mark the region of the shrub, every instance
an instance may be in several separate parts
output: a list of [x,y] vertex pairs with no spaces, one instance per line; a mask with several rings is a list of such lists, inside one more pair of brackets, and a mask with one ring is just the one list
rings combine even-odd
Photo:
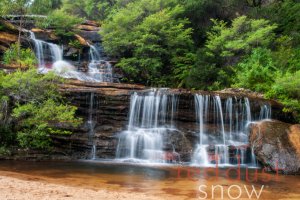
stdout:
[[5,51],[3,58],[3,60],[4,64],[11,65],[18,65],[22,67],[31,67],[35,66],[37,62],[36,59],[36,58],[32,50],[28,48],[27,49],[21,48],[19,44],[15,43],[17,44],[12,44],[9,49]]
[[241,62],[237,65],[235,82],[234,87],[242,87],[256,91],[261,92],[265,92],[269,91],[276,76],[277,70],[272,59],[272,55],[270,50],[262,48],[257,48],[252,51],[252,53]]

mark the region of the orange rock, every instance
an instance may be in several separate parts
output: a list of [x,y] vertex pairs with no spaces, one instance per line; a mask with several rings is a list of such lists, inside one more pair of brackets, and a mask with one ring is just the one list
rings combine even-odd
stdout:
[[34,28],[30,30],[33,32],[46,32],[43,30],[38,28]]
[[289,140],[292,145],[297,153],[300,160],[300,124],[295,124],[297,125],[292,125],[289,130],[289,135],[288,133]]
[[86,40],[84,38],[77,34],[75,34],[76,39],[80,42],[80,44],[84,46],[88,46],[88,44]]
[[81,30],[92,31],[98,31],[101,29],[99,27],[87,25],[80,25],[76,27]]
[[265,166],[269,166],[271,170],[276,172],[278,167],[281,172],[288,174],[300,174],[300,124],[294,125],[286,123],[276,120],[264,120],[259,122],[253,123],[250,126],[250,133],[249,137],[250,143],[254,150],[257,159]]
[[2,41],[4,43],[9,43],[16,42],[18,37],[16,36],[18,35],[8,33],[6,32],[0,32],[0,41]]

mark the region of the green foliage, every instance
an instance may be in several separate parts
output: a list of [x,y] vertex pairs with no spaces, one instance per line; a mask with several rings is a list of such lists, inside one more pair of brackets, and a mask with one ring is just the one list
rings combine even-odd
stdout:
[[262,19],[249,19],[245,16],[241,16],[233,20],[231,26],[227,28],[227,23],[223,21],[213,20],[214,25],[208,33],[208,40],[206,46],[209,51],[209,55],[220,55],[221,57],[225,57],[237,55],[241,53],[249,53],[252,48],[261,47],[268,47],[273,40],[275,35],[274,32],[277,26],[273,24],[272,26],[268,20]]
[[191,52],[193,44],[191,37],[192,30],[184,27],[188,24],[188,19],[182,19],[177,17],[183,12],[183,7],[179,6],[170,7],[175,3],[172,0],[166,1],[153,0],[149,1],[143,0],[130,3],[124,8],[122,8],[113,16],[111,20],[106,22],[103,27],[103,44],[106,52],[115,57],[121,58],[117,66],[123,69],[129,78],[135,81],[141,82],[152,85],[168,85],[172,84],[173,86],[182,85],[182,80],[186,75],[181,76],[181,72],[186,73],[186,68],[185,63],[193,63],[194,57]]
[[265,92],[269,91],[276,76],[277,70],[272,59],[272,55],[270,50],[261,48],[257,48],[252,51],[252,53],[241,62],[237,65],[235,85],[237,87],[242,87],[250,89],[254,91]]
[[190,26],[194,29],[193,39],[197,45],[204,45],[206,38],[206,33],[209,29],[212,24],[211,19],[216,19],[228,21],[237,16],[236,14],[241,12],[245,6],[246,2],[239,0],[185,0],[181,1],[177,1],[184,6],[184,12],[183,16],[188,18],[191,22]]
[[7,147],[1,146],[0,147],[0,156],[7,156],[11,154],[9,150],[10,149],[5,148]]
[[294,72],[298,70],[300,70],[300,46],[294,47],[293,44],[293,40],[294,39],[289,36],[282,36],[276,39],[276,49],[273,53],[273,58],[276,63],[276,65],[281,71],[285,72],[289,71],[290,72]]
[[[11,120],[7,120],[6,127],[7,127],[11,128],[10,134],[17,133],[17,134],[13,136],[22,147],[39,148],[49,148],[51,144],[50,136],[54,134],[71,134],[71,132],[65,129],[77,126],[81,123],[81,119],[76,118],[75,115],[76,107],[69,105],[61,95],[58,89],[58,84],[62,82],[62,79],[51,73],[44,75],[40,75],[36,73],[36,69],[32,68],[24,72],[20,71],[5,75],[0,75],[0,82],[2,105],[8,116],[5,116]],[[0,124],[0,128],[6,128],[4,126]],[[10,123],[14,125],[12,130]],[[5,117],[2,116],[3,120]]]
[[102,21],[107,18],[110,13],[113,9],[115,4],[121,0],[84,0],[86,1],[78,0],[65,0],[62,9],[66,12],[79,17],[86,18],[93,20],[98,20]]
[[[213,25],[207,33],[207,40],[204,48],[202,48],[198,51],[195,65],[192,69],[189,78],[189,87],[202,89],[215,90],[223,89],[225,87],[229,87],[234,81],[236,71],[235,67],[239,62],[241,60],[254,49],[258,47],[269,47],[274,40],[275,36],[275,31],[276,25],[271,25],[269,21],[264,19],[250,19],[245,16],[241,16],[232,20],[231,25],[227,22],[212,19]],[[251,79],[250,71],[249,74],[242,76],[240,73],[237,78],[246,88],[245,81]],[[238,68],[245,68],[244,71],[246,71],[246,64],[242,65]],[[241,80],[245,78],[245,80]]]
[[70,46],[76,48],[77,49],[81,49],[83,47],[81,43],[77,40],[71,40],[69,43]]
[[79,125],[80,121],[74,117],[74,115],[77,107],[65,105],[55,102],[51,99],[49,99],[44,102],[39,104],[29,103],[22,105],[18,105],[13,111],[13,117],[17,119],[21,129],[18,133],[17,139],[22,147],[45,148],[49,148],[51,143],[49,135],[54,134],[71,134],[70,131],[61,130],[56,127],[61,123],[66,124]]
[[294,115],[296,119],[300,122],[300,70],[299,70],[294,73],[290,73],[290,72],[287,73],[282,76],[278,76],[275,81],[275,83],[271,85],[271,90],[268,91],[267,96],[270,98],[274,98],[280,100],[285,106],[285,107],[284,111],[289,112],[293,112]]
[[25,49],[21,48],[19,44],[12,44],[8,50],[6,50],[4,54],[3,59],[4,64],[11,65],[18,65],[22,67],[31,67],[35,66],[37,62],[34,54],[31,49]]
[[0,3],[0,15],[8,15],[10,14],[19,15],[17,14],[21,15],[26,14],[28,9],[30,6],[31,0],[1,0]]
[[60,8],[62,4],[62,1],[60,0],[34,0],[31,5],[30,8],[30,12],[34,14],[37,14],[44,15],[49,13],[56,9]]
[[36,26],[43,28],[50,28],[48,27],[54,28],[55,32],[57,35],[66,36],[70,36],[74,35],[73,28],[74,30],[75,25],[77,25],[83,22],[84,21],[83,19],[69,14],[60,9],[61,10],[56,10],[51,13],[46,19],[41,19],[39,22],[38,20]]
[[289,35],[292,39],[293,37],[293,42],[298,45],[299,45],[300,37],[300,21],[299,23],[300,15],[300,2],[297,0],[285,0],[281,1],[276,1],[268,6],[264,6],[253,11],[248,14],[252,15],[254,17],[266,18],[275,23],[279,25],[278,26],[277,32],[284,35]]

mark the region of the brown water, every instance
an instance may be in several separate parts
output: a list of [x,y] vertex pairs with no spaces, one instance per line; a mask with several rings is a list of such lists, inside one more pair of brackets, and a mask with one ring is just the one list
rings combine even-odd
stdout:
[[[172,199],[212,199],[213,194],[215,199],[221,199],[223,193],[223,199],[293,199],[300,200],[300,176],[289,176],[263,173],[261,169],[250,169],[244,168],[240,169],[240,177],[238,176],[237,169],[223,168],[218,170],[214,169],[201,168],[182,166],[153,166],[97,162],[42,162],[8,161],[0,161],[0,174],[7,176],[15,176],[22,179],[42,181],[59,184],[92,189],[96,190],[101,189],[136,192],[157,195],[161,197],[172,195]],[[251,193],[253,186],[256,190],[257,194],[261,191],[259,198],[252,194],[252,198],[246,192]],[[212,187],[217,188],[212,191]]]

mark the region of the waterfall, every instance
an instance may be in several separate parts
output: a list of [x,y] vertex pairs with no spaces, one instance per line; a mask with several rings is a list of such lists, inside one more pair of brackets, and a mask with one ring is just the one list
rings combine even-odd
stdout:
[[58,45],[40,40],[36,38],[34,32],[30,31],[30,39],[34,42],[35,48],[35,52],[38,60],[38,64],[39,70],[43,70],[52,66],[53,63],[63,60],[62,57],[62,50]]
[[[251,101],[247,98],[240,99],[229,97],[223,100],[218,96],[201,95],[197,94],[195,96],[195,109],[196,119],[199,126],[198,132],[199,138],[199,143],[197,144],[192,157],[192,165],[210,166],[218,163],[219,166],[236,165],[238,164],[238,157],[241,164],[256,167],[256,159],[253,150],[249,145],[248,138],[247,125],[253,120],[259,120],[271,117],[271,106],[267,104],[261,105],[260,113],[258,117],[251,113]],[[209,129],[205,127],[214,127]]]
[[167,149],[165,137],[168,131],[174,128],[173,121],[177,106],[177,100],[176,95],[170,95],[167,90],[163,89],[158,90],[154,89],[144,93],[134,93],[131,97],[129,116],[128,129],[119,134],[119,141],[116,154],[116,158],[130,160],[141,160],[151,162],[164,162],[166,156],[171,156],[177,155],[173,146],[171,149]]
[[38,62],[38,69],[40,73],[46,73],[51,70],[52,70],[57,74],[62,77],[70,79],[75,79],[83,81],[94,82],[113,82],[112,73],[112,68],[110,63],[101,59],[101,55],[98,49],[94,46],[90,44],[90,49],[89,53],[91,61],[88,66],[88,73],[79,72],[73,65],[63,60],[63,53],[62,48],[55,44],[40,40],[36,38],[34,32],[30,31],[30,38],[33,42],[35,47],[35,52]]
[[107,61],[103,60],[100,52],[97,47],[93,45],[89,45],[90,47],[89,55],[90,57],[90,62],[88,66],[88,74],[97,82],[113,82],[112,72],[112,68],[110,63]]
[[94,109],[94,94],[92,91],[90,95],[89,108],[89,112],[88,119],[87,123],[89,131],[88,134],[88,144],[92,146],[91,153],[91,159],[95,160],[96,158],[96,146],[94,138],[95,132],[95,122],[93,117]]

